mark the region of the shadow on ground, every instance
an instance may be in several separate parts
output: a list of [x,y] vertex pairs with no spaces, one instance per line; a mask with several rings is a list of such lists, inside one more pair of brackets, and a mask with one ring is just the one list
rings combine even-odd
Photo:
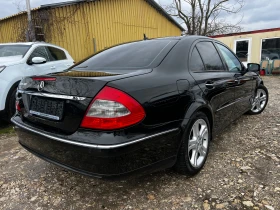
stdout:
[[5,121],[1,119],[0,120],[0,129],[5,128],[11,126],[11,124],[6,122],[7,121]]

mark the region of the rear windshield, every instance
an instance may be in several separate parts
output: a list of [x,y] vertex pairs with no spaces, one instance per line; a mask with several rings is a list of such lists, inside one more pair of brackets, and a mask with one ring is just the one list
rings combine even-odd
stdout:
[[174,45],[174,42],[167,40],[147,40],[145,41],[137,42],[125,44],[117,46],[111,48],[101,52],[93,56],[85,61],[74,67],[74,69],[79,70],[108,70],[119,69],[117,70],[134,69],[153,68],[157,66],[161,62],[160,58],[162,53],[166,54],[168,50]]
[[0,45],[0,57],[1,57],[18,56],[19,56],[19,55],[23,57],[26,53],[30,47],[29,45]]

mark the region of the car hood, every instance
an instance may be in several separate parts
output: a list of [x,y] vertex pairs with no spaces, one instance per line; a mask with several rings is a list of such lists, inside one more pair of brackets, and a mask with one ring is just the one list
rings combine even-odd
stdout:
[[14,56],[0,57],[0,65],[3,65],[8,66],[17,64],[22,62],[23,59],[21,55],[17,55],[19,56]]

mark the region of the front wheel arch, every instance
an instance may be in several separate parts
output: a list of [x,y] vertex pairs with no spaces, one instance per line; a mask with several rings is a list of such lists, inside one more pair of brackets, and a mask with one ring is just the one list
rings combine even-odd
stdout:
[[[258,111],[253,111],[252,109],[247,112],[247,114],[252,115],[256,115],[262,113],[266,107],[269,99],[269,93],[267,89],[264,85],[260,84],[256,89],[255,92],[255,96],[257,93],[258,89],[260,89],[264,91],[266,95],[265,103],[263,107]],[[260,101],[259,102],[260,104]]]
[[[10,116],[9,110],[10,103],[9,105],[10,101],[11,100],[9,100],[13,93],[16,88],[17,90],[18,84],[19,86],[20,81],[18,81],[14,83],[11,87],[7,95],[5,105],[5,111],[8,119]],[[10,120],[9,118],[8,120]]]

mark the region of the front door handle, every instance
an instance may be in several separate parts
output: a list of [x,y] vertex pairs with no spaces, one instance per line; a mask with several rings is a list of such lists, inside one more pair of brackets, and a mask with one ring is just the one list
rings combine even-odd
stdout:
[[237,79],[233,80],[231,80],[227,81],[227,84],[232,85],[240,83],[239,82],[239,80]]
[[215,87],[215,86],[213,82],[209,81],[207,82],[206,82],[205,86],[207,87],[205,88],[212,89]]
[[52,65],[51,69],[55,69],[57,67],[53,66]]

